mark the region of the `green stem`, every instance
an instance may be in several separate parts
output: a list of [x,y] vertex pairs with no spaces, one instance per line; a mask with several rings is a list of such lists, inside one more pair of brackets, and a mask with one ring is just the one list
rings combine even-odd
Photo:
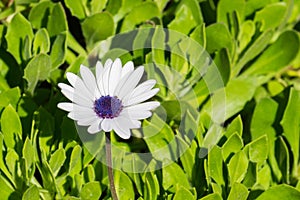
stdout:
[[109,179],[111,192],[113,200],[118,200],[118,199],[115,187],[114,180],[112,165],[112,160],[111,149],[110,132],[106,132],[106,162],[108,171],[108,175]]

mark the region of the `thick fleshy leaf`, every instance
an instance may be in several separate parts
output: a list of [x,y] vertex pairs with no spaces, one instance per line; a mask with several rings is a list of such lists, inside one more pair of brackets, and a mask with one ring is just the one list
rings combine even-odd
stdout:
[[121,32],[125,32],[131,30],[137,25],[147,20],[149,20],[152,18],[161,16],[159,10],[157,6],[154,2],[145,2],[137,6],[125,17],[122,25]]
[[283,185],[279,185],[272,187],[260,195],[257,199],[258,200],[271,200],[269,199],[276,200],[283,200],[300,199],[300,193],[297,189],[287,185],[285,184],[281,184]]
[[228,165],[228,169],[230,180],[231,185],[233,185],[235,182],[240,183],[244,178],[246,174],[248,167],[248,159],[244,151],[239,151],[241,152],[236,153],[231,159]]
[[24,71],[24,78],[27,80],[28,84],[28,90],[32,95],[38,82],[39,81],[45,80],[48,78],[52,64],[51,60],[49,56],[45,54],[39,54],[39,55],[33,58],[27,65]]
[[284,31],[279,37],[272,45],[267,48],[257,60],[245,73],[245,74],[249,75],[250,74],[255,74],[257,75],[269,73],[274,73],[289,65],[293,60],[296,56],[299,50],[299,43],[300,45],[299,38],[298,33],[297,33],[293,31]]
[[300,138],[299,133],[300,113],[295,111],[300,110],[300,92],[292,88],[291,87],[288,103],[286,108],[282,119],[281,122],[280,122],[283,128],[284,135],[285,135],[290,145],[294,158],[293,169],[293,173],[297,173],[299,154],[299,140]]
[[36,55],[40,53],[45,53],[45,54],[49,52],[50,48],[50,41],[48,33],[46,29],[42,28],[43,29],[39,29],[35,35],[33,43],[33,53]]
[[48,19],[47,25],[47,29],[49,33],[49,36],[52,37],[68,30],[67,19],[66,21],[66,16],[65,12],[61,3],[57,3],[59,4],[55,4],[50,15]]
[[114,173],[115,185],[118,197],[122,197],[124,199],[134,199],[134,192],[133,185],[131,180],[124,172],[117,170],[115,170]]
[[92,181],[94,182],[89,182],[84,185],[83,186],[80,193],[80,196],[82,200],[98,200],[100,197],[102,192],[100,183],[97,181]]
[[22,197],[22,200],[39,200],[40,198],[39,194],[39,190],[38,190],[37,186],[33,185],[34,186],[29,187],[24,193]]
[[232,187],[228,196],[227,200],[246,200],[248,196],[249,192],[247,188],[243,184],[239,183],[234,183]]
[[15,146],[22,137],[22,127],[20,119],[17,113],[14,108],[10,105],[8,105],[4,110],[2,113],[1,118],[1,130],[3,134],[4,138],[4,141],[7,147],[14,149],[16,147]]
[[[18,63],[20,63],[25,59],[22,55],[26,47],[25,46],[25,42],[27,39],[28,47],[31,48],[31,45],[33,37],[33,31],[31,25],[23,15],[19,13],[17,13],[8,25],[7,32],[5,36],[7,43],[7,47],[8,51],[12,54]],[[22,31],[20,31],[20,27],[22,27]]]
[[57,35],[51,48],[50,59],[51,57],[52,66],[52,70],[58,68],[65,60],[67,48],[66,43],[67,38],[66,36],[66,32],[64,32]]
[[94,44],[100,41],[105,39],[110,36],[114,33],[114,22],[112,17],[110,13],[106,12],[102,12],[104,13],[98,13],[94,15],[87,17],[82,23],[82,27],[83,35],[85,39],[87,45],[90,50],[94,47]]
[[275,28],[280,25],[280,24],[284,19],[284,17],[287,7],[285,2],[279,2],[277,3],[269,4],[261,10],[257,12],[256,11],[255,20],[257,22],[261,22],[261,27],[260,29],[262,32],[269,29]]

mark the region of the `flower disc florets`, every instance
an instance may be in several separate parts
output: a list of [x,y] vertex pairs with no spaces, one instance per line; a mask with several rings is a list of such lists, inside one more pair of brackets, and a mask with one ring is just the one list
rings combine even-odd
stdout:
[[116,97],[112,97],[108,95],[107,96],[103,96],[96,100],[95,99],[94,106],[94,110],[99,117],[102,118],[108,118],[112,119],[113,118],[118,117],[123,108],[121,100],[120,100]]

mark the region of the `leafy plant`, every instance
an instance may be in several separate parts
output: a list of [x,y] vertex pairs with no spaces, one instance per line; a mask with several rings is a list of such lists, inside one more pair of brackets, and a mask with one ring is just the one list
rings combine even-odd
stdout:
[[[151,1],[131,0],[67,0],[63,1],[37,0],[0,1],[0,107],[1,111],[0,156],[0,190],[2,199],[110,199],[110,194],[106,168],[100,159],[105,137],[100,133],[83,140],[74,123],[66,117],[66,113],[57,109],[57,103],[65,99],[56,86],[58,82],[64,82],[66,72],[78,73],[81,62],[93,66],[98,58],[103,59],[121,57],[123,63],[131,59],[137,64],[144,64],[147,76],[157,80],[160,91],[156,98],[162,105],[150,119],[143,121],[143,129],[132,131],[136,139],[122,140],[116,136],[111,139],[115,147],[128,152],[149,152],[152,156],[150,161],[128,155],[114,153],[114,162],[123,162],[124,169],[114,169],[116,188],[120,199],[279,199],[298,199],[300,195],[299,162],[300,87],[299,83],[300,51],[299,29],[300,1],[284,0],[261,1],[251,0],[200,0],[155,0]],[[126,169],[143,169],[139,174]],[[156,150],[163,148],[170,144],[163,154]]]

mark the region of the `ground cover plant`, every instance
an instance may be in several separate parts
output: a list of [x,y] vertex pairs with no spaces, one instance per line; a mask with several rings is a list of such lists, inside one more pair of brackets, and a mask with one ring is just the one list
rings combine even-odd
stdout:
[[103,132],[91,135],[86,130],[67,117],[68,113],[58,108],[58,103],[68,101],[58,88],[58,83],[68,83],[66,76],[68,72],[79,74],[81,63],[95,71],[96,60],[120,59],[123,65],[132,60],[135,66],[144,65],[145,69],[144,78],[154,79],[159,92],[151,99],[160,103],[150,118],[143,120],[141,128],[132,130],[132,138],[124,139],[113,133],[111,137],[115,185],[118,199],[146,199],[198,199],[209,200],[278,199],[282,200],[300,199],[299,137],[300,113],[300,37],[300,1],[295,0],[128,0],[2,0],[0,6],[0,199],[112,199],[105,160],[105,136]]

